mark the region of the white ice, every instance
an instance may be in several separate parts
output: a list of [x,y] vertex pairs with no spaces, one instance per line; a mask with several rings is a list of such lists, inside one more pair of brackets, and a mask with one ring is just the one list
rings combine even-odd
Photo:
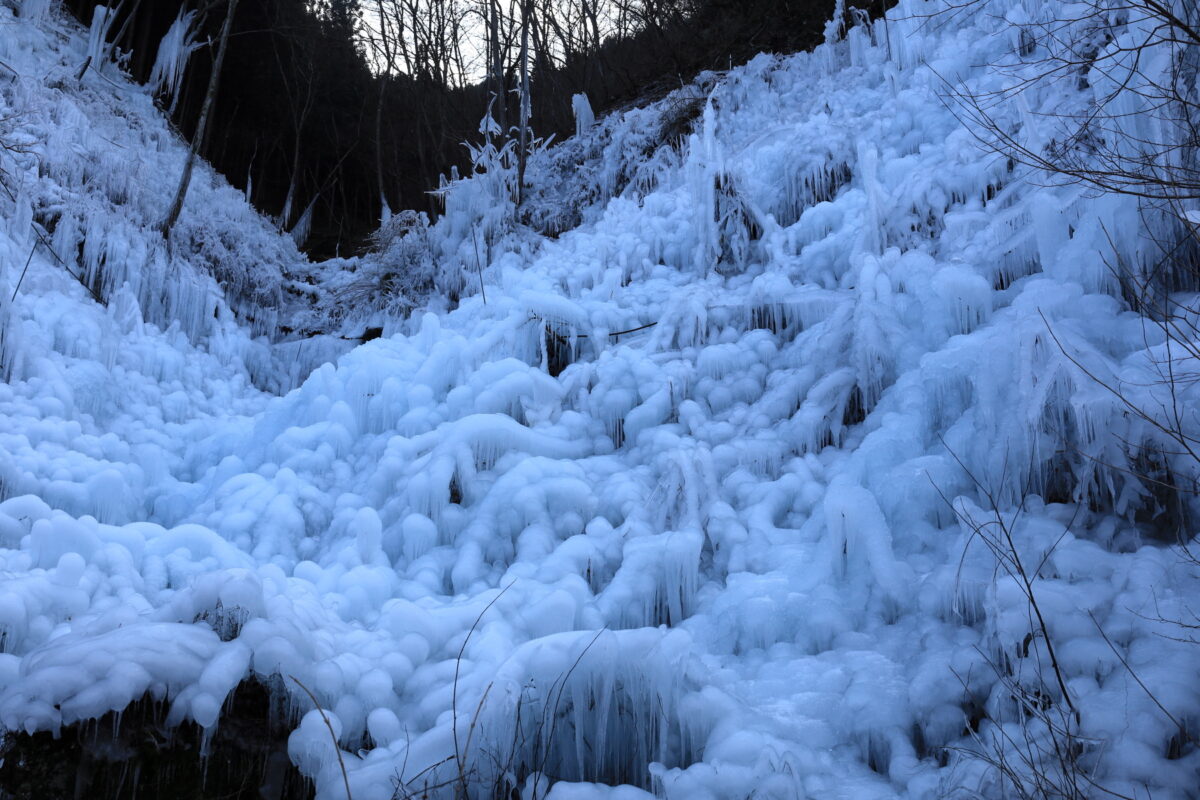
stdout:
[[[382,254],[311,265],[220,176],[201,168],[170,246],[156,232],[186,152],[142,88],[112,69],[74,77],[90,51],[87,33],[55,6],[25,0],[18,17],[0,4],[1,118],[5,119],[0,229],[0,727],[45,731],[121,708],[146,693],[169,703],[171,718],[214,727],[229,691],[247,677],[293,676],[314,692],[335,729],[355,800],[390,799],[397,781],[442,784],[469,761],[481,797],[484,781],[559,800],[758,797],[935,798],[965,788],[999,798],[1005,787],[961,750],[1020,721],[997,663],[1034,682],[1046,653],[1021,590],[963,521],[1015,515],[1014,548],[1040,569],[1035,585],[1099,783],[1139,799],[1194,797],[1200,750],[1171,748],[1176,722],[1200,718],[1195,646],[1171,638],[1197,598],[1198,574],[1153,535],[1167,513],[1144,460],[1171,447],[1098,382],[1150,387],[1165,344],[1126,304],[1105,262],[1147,263],[1136,202],[1050,182],[983,150],[941,99],[947,78],[986,91],[1005,80],[985,66],[1013,55],[1012,22],[1069,13],[1057,1],[991,0],[949,12],[936,0],[904,0],[882,20],[830,25],[818,50],[705,74],[660,102],[590,122],[577,101],[578,135],[533,157],[527,225],[514,219],[511,149],[476,151],[491,168],[444,184],[445,216]],[[344,797],[338,761],[322,715],[290,679],[291,757],[325,799]],[[417,246],[427,236],[423,307],[345,307],[345,297]],[[1032,90],[995,113],[1033,138],[1042,112],[1086,107],[1089,95],[1071,82]],[[187,49],[183,37],[164,49],[174,69]],[[384,336],[351,348],[368,325]]]

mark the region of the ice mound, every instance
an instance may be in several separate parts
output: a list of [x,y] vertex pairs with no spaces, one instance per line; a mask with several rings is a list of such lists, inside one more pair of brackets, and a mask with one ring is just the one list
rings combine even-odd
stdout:
[[[576,137],[531,159],[531,205],[517,218],[500,169],[443,186],[446,214],[426,232],[459,295],[380,324],[383,335],[354,348],[330,336],[273,344],[264,336],[289,314],[294,251],[215,176],[201,181],[180,225],[189,248],[176,252],[146,232],[164,200],[150,176],[175,173],[183,151],[141,90],[113,71],[56,89],[51,78],[84,59],[87,37],[51,11],[3,17],[1,96],[43,158],[9,165],[24,180],[0,207],[0,725],[11,731],[46,731],[117,710],[148,694],[169,707],[169,719],[212,731],[234,686],[254,678],[287,694],[288,755],[325,798],[387,799],[409,790],[434,796],[587,798],[938,797],[970,786],[989,798],[1005,793],[987,764],[962,751],[1019,731],[1030,702],[1066,708],[1023,588],[978,534],[1001,519],[1034,584],[1072,704],[1084,763],[1101,784],[1136,797],[1185,798],[1194,790],[1198,751],[1188,743],[1200,709],[1192,645],[1171,638],[1197,598],[1197,572],[1163,544],[1192,507],[1147,475],[1194,476],[1156,429],[1135,417],[1097,379],[1143,391],[1164,343],[1128,306],[1104,259],[1146,263],[1136,202],[1036,180],[1025,168],[983,151],[940,99],[946,77],[983,91],[1001,80],[985,67],[1018,48],[1004,14],[1067,14],[1060,3],[994,0],[928,19],[943,3],[903,0],[885,18],[838,27],[814,53],[760,58],[722,75],[708,74],[656,105],[581,124]],[[1027,91],[1026,109],[998,108],[1005,124],[1083,100],[1062,86]],[[147,159],[126,170],[111,141]]]

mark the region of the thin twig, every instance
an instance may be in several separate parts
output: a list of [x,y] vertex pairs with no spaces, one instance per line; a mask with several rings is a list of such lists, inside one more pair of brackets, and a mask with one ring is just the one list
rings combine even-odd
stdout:
[[36,250],[36,243],[31,249],[29,255],[19,278],[14,289],[10,302],[15,301],[18,293]]
[[484,305],[487,304],[486,292],[484,284],[480,251],[476,228],[472,226],[472,236],[475,249],[477,269],[479,279],[482,298]]
[[466,788],[465,765],[465,753],[460,750],[457,727],[457,694],[460,675],[461,662],[467,646],[474,633],[486,612],[515,584],[515,580],[502,589],[482,610],[476,618],[468,632],[461,646],[455,661],[455,671],[452,692],[452,735],[455,751],[454,758],[457,765],[461,792],[465,795]]
[[340,746],[337,739],[337,735],[327,715],[313,692],[303,683],[293,675],[288,676],[309,696],[320,715],[329,733],[336,754],[343,779],[347,800],[353,800],[351,793],[348,777]]

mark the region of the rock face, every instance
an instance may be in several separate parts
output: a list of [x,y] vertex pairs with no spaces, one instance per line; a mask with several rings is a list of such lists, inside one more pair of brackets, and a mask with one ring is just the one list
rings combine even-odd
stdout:
[[190,721],[172,729],[165,723],[169,706],[147,694],[120,713],[64,727],[57,738],[48,732],[8,734],[0,748],[0,800],[218,800],[311,800],[314,794],[312,783],[300,775],[287,756],[287,737],[293,723],[278,691],[253,678],[242,683],[230,698],[220,723],[206,742],[200,728]]

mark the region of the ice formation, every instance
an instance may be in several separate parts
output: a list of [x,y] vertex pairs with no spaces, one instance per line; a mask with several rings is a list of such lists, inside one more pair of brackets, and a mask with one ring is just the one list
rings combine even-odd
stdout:
[[583,136],[592,126],[595,122],[595,118],[593,110],[586,94],[581,93],[572,96],[572,109],[576,127],[576,136]]
[[[988,66],[1024,46],[1008,21],[1066,14],[1054,1],[990,0],[949,11],[937,0],[904,0],[883,19],[831,25],[815,53],[760,57],[723,75],[707,74],[656,104],[582,124],[577,136],[532,158],[528,208],[511,206],[511,149],[478,150],[492,167],[443,186],[446,214],[427,230],[423,309],[348,304],[388,278],[388,256],[310,264],[219,175],[200,174],[170,245],[155,230],[186,151],[140,88],[118,74],[74,76],[96,44],[57,11],[26,0],[18,17],[0,4],[0,93],[5,141],[0,241],[0,727],[44,731],[120,709],[147,693],[206,729],[219,725],[227,693],[252,674],[285,688],[295,717],[288,753],[325,799],[343,798],[343,762],[355,800],[385,800],[406,789],[485,797],[501,789],[556,800],[667,798],[1004,796],[988,763],[963,755],[985,737],[1021,731],[1020,686],[1061,707],[1026,596],[968,524],[1001,512],[1022,560],[1036,565],[1035,589],[1074,706],[1085,766],[1099,785],[1134,798],[1194,798],[1200,754],[1191,744],[1200,710],[1195,645],[1176,641],[1199,578],[1155,533],[1175,511],[1148,473],[1187,474],[1157,430],[1132,416],[1099,380],[1153,394],[1164,343],[1126,304],[1105,260],[1148,261],[1135,201],[1052,183],[981,149],[941,98],[947,76],[980,91],[1001,86]],[[1005,124],[1085,100],[1086,90],[1049,85],[996,112]],[[173,27],[168,63],[181,61],[187,37]]]
[[185,13],[181,11],[161,41],[149,80],[150,86],[156,91],[165,93],[174,101],[178,95],[188,60],[193,52],[200,47],[201,43],[197,41],[195,28],[197,12],[191,11]]

